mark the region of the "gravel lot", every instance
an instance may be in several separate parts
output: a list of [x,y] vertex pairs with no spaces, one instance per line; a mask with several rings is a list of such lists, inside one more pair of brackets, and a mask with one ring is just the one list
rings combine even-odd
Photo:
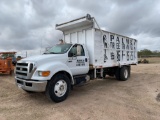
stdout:
[[45,93],[35,93],[29,94],[17,88],[14,81],[14,76],[0,75],[0,120],[61,120],[160,120],[160,64],[141,64],[137,66],[132,66],[132,70],[131,77],[128,81],[118,81],[111,77],[107,77],[106,79],[102,80],[94,80],[84,85],[74,87],[66,101],[57,104],[48,100],[44,94]]

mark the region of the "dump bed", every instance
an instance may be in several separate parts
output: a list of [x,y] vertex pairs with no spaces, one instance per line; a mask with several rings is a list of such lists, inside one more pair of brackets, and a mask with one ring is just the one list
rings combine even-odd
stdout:
[[85,17],[84,17],[77,19],[61,24],[56,25],[56,29],[63,31],[64,35],[64,41],[67,43],[76,43],[83,44],[87,47],[89,55],[89,58],[90,64],[94,66],[95,67],[109,67],[125,65],[137,64],[137,40],[129,37],[110,32],[106,31],[103,31],[99,29],[97,29],[95,19],[87,16]]

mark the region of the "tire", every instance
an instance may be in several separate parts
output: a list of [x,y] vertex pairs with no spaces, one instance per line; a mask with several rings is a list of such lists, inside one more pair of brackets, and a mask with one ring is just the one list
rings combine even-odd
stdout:
[[94,80],[94,70],[90,70],[88,74],[90,76],[90,80]]
[[120,68],[117,68],[115,72],[115,76],[117,80],[120,80]]
[[57,103],[65,100],[68,96],[71,86],[70,80],[69,79],[66,75],[62,74],[58,74],[56,75],[49,81],[48,82],[46,90],[46,94],[48,98]]
[[129,73],[130,75],[128,67],[124,66],[123,66],[120,71],[120,80],[122,81],[126,81],[129,77]]
[[129,75],[128,78],[131,76],[131,66],[126,67],[128,68]]

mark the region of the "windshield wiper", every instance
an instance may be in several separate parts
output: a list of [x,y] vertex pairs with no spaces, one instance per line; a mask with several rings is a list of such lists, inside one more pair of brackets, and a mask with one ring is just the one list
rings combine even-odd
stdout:
[[48,54],[58,54],[60,53],[51,52]]
[[51,54],[49,53],[42,53],[45,54]]
[[45,54],[63,54],[61,53],[57,53],[53,52],[49,52],[47,53],[42,53]]

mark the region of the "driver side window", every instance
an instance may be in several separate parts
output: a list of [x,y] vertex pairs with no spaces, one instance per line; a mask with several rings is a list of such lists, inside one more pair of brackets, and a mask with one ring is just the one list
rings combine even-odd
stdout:
[[68,56],[70,57],[77,56],[85,56],[83,46],[81,45],[74,45],[69,52]]

